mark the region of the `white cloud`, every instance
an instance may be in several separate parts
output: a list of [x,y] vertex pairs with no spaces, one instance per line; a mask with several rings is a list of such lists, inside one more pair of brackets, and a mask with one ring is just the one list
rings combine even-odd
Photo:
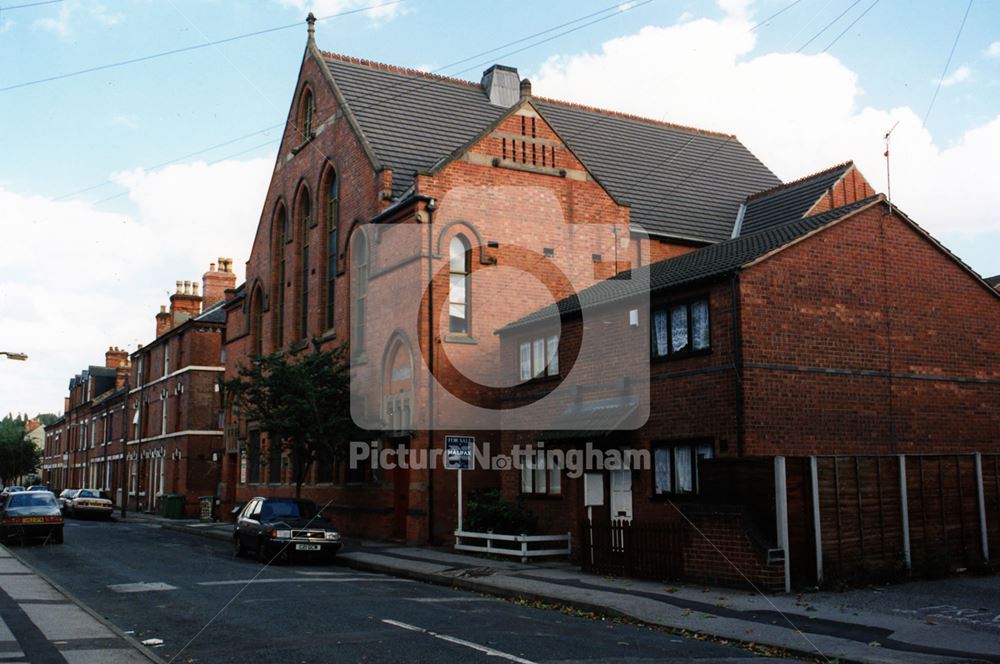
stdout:
[[989,57],[1000,58],[1000,41],[995,41],[990,44],[986,49],[985,54]]
[[125,186],[138,211],[135,216],[98,210],[93,205],[76,201],[57,202],[0,188],[0,231],[4,236],[4,251],[0,252],[0,330],[4,330],[1,350],[27,352],[28,363],[0,361],[0,403],[9,409],[31,412],[60,410],[68,379],[88,364],[101,364],[108,345],[127,346],[130,350],[153,339],[154,316],[178,279],[197,279],[219,255],[232,257],[240,280],[273,166],[273,159],[261,159],[178,165],[153,173],[137,170],[115,175],[115,180]]
[[124,22],[124,14],[110,10],[105,4],[97,2],[91,2],[83,3],[79,0],[65,0],[60,3],[58,11],[54,17],[50,16],[37,19],[32,23],[35,27],[52,32],[62,39],[68,38],[72,34],[75,18],[82,12],[84,17],[94,21],[105,27],[112,27]]
[[958,83],[964,82],[970,79],[972,72],[968,66],[963,65],[959,67],[951,74],[942,79],[936,79],[931,82],[935,84],[941,83],[939,84],[943,87],[950,87]]
[[112,125],[124,127],[130,129],[137,129],[139,126],[139,120],[136,114],[119,113],[111,116],[110,121]]
[[830,54],[808,55],[783,52],[757,53],[755,34],[748,31],[752,23],[742,2],[726,2],[727,14],[720,20],[700,19],[664,27],[647,26],[634,34],[606,41],[598,51],[552,57],[532,76],[535,93],[697,127],[733,133],[783,180],[793,179],[852,158],[877,190],[885,191],[884,133],[898,121],[892,140],[893,200],[927,229],[941,237],[1000,231],[1000,218],[992,212],[1000,207],[1000,172],[995,167],[995,155],[1000,153],[1000,115],[969,132],[947,147],[939,145],[921,123],[920,115],[909,107],[881,108],[861,105],[862,89],[858,74]]
[[4,20],[0,24],[0,33],[6,32],[13,28],[15,24],[13,20],[8,18],[4,18]]
[[392,4],[386,4],[387,0],[278,0],[282,5],[296,9],[305,16],[310,11],[318,18],[328,17],[348,11],[369,9],[362,14],[376,24],[385,23],[407,13],[411,10],[406,0]]

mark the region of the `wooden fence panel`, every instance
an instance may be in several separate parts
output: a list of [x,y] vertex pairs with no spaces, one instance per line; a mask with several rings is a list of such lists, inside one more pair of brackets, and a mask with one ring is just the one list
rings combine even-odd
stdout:
[[1000,560],[1000,455],[987,455],[983,454],[981,460],[982,464],[984,497],[990,558],[994,561]]

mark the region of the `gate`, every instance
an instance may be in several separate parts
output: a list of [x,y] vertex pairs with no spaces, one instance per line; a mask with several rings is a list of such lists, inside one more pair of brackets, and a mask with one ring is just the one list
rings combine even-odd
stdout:
[[636,523],[629,520],[615,519],[611,520],[582,521],[580,526],[581,562],[584,572],[602,575],[624,576],[662,580],[680,578],[683,574],[683,543],[686,525],[682,522],[663,524]]

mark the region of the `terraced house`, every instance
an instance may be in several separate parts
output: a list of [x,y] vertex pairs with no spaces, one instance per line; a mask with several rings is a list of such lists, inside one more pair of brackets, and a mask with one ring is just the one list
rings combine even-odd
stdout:
[[[825,573],[846,575],[866,566],[910,565],[935,557],[928,543],[946,538],[948,556],[985,562],[1000,543],[1000,519],[988,484],[996,474],[1000,378],[997,349],[986,341],[1000,314],[997,292],[874,190],[850,161],[796,182],[783,183],[735,137],[539,97],[511,66],[494,65],[475,83],[320,51],[310,21],[308,41],[243,283],[225,305],[227,376],[261,353],[350,343],[355,419],[373,432],[377,449],[442,450],[447,435],[468,435],[503,448],[542,443],[565,451],[585,444],[649,450],[653,465],[647,470],[606,470],[576,479],[541,457],[524,471],[473,470],[465,474],[466,491],[496,486],[534,511],[540,532],[571,533],[575,558],[597,569],[733,580],[725,551],[754,579],[769,585],[813,582]],[[347,533],[417,542],[451,541],[457,524],[455,472],[439,468],[372,469],[330,460],[313,468],[303,494],[331,508]],[[224,482],[228,502],[291,491],[289,464],[267,433],[231,412],[226,424]],[[520,408],[556,395],[543,427],[517,415]],[[639,525],[658,549],[670,555],[639,554]],[[587,330],[600,327],[602,342],[587,346]]]

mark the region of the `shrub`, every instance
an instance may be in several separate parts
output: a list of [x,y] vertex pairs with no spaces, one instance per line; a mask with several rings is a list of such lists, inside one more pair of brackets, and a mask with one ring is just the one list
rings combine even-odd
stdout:
[[490,532],[515,535],[535,533],[536,517],[519,502],[513,502],[503,498],[498,489],[481,489],[471,493],[467,501],[466,511],[467,517],[464,525],[467,530],[474,532]]

